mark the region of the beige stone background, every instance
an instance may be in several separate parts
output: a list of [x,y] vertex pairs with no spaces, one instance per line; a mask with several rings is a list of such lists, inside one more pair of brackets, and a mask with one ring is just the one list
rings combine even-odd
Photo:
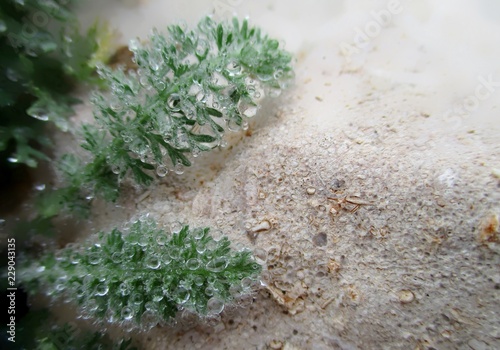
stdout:
[[[264,266],[261,286],[256,286],[255,295],[226,310],[217,322],[181,317],[178,324],[135,335],[142,348],[151,349],[500,349],[500,260],[498,242],[498,216],[500,212],[500,98],[500,5],[496,0],[392,1],[248,1],[241,0],[193,1],[92,1],[80,9],[82,21],[88,25],[98,15],[120,31],[123,43],[134,37],[145,38],[153,27],[161,29],[181,19],[191,26],[208,13],[218,18],[247,17],[270,35],[286,42],[286,48],[295,55],[296,84],[274,101],[267,101],[251,125],[251,135],[233,134],[229,139],[231,147],[205,156],[182,176],[166,178],[149,191],[130,192],[115,209],[104,205],[89,226],[93,230],[120,225],[124,220],[148,212],[165,225],[174,220],[220,228],[236,243],[253,249]],[[88,118],[90,111],[88,105],[81,106],[79,118]]]

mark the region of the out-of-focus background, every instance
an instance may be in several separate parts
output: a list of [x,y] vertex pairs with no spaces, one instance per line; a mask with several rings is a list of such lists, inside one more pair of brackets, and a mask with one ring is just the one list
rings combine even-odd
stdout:
[[[391,0],[373,1],[364,0],[352,1],[335,0],[306,2],[298,1],[195,0],[191,1],[134,0],[90,1],[83,2],[80,11],[83,24],[89,25],[98,17],[108,20],[113,28],[120,30],[122,43],[127,43],[131,38],[147,36],[153,27],[161,29],[173,22],[184,21],[193,26],[203,15],[212,14],[217,18],[229,18],[233,15],[250,18],[251,22],[262,27],[266,33],[286,41],[286,48],[296,54],[299,79],[312,77],[304,96],[307,109],[323,122],[325,110],[318,110],[314,103],[309,106],[307,97],[320,93],[340,115],[344,105],[360,97],[356,88],[333,81],[334,85],[325,92],[321,85],[321,76],[327,74],[336,77],[342,72],[359,70],[365,78],[378,89],[387,90],[406,83],[417,86],[430,93],[426,103],[429,113],[438,114],[450,119],[450,124],[464,123],[474,125],[486,123],[490,126],[498,126],[498,102],[500,98],[500,70],[498,62],[500,55],[500,4],[493,0],[447,0],[436,2],[426,0],[420,1]],[[485,80],[492,83],[482,88]]]

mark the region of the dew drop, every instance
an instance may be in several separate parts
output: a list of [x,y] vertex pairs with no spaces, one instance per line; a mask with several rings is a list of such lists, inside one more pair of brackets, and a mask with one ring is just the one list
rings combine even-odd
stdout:
[[190,258],[186,263],[186,267],[190,270],[197,270],[200,266],[200,262],[199,260],[195,258]]
[[95,299],[89,299],[86,306],[89,311],[92,312],[96,311],[99,307]]
[[258,108],[257,104],[245,102],[244,101],[240,101],[240,103],[238,105],[238,109],[240,113],[244,116],[248,118],[254,117],[257,114]]
[[135,305],[141,305],[143,301],[142,295],[139,293],[133,293],[130,298],[130,301]]
[[7,26],[4,20],[0,20],[0,33],[2,33],[6,31],[7,30]]
[[153,71],[158,71],[160,67],[160,63],[159,62],[155,57],[151,57],[149,61],[149,65]]
[[138,245],[142,247],[148,246],[147,245],[149,241],[149,237],[145,235],[142,236],[141,235],[138,241]]
[[263,82],[271,80],[273,76],[271,74],[267,74],[263,73],[262,74],[258,74],[257,77],[259,80]]
[[46,186],[45,184],[39,184],[35,185],[35,190],[40,191],[41,191],[45,190]]
[[123,260],[122,254],[119,252],[114,252],[111,257],[111,260],[116,264],[120,264]]
[[227,126],[230,131],[236,132],[240,130],[240,125],[233,119],[228,119],[226,122]]
[[246,79],[245,77],[245,82],[246,84],[252,86],[250,85],[255,85],[256,81],[252,78],[248,77]]
[[164,82],[160,81],[159,80],[156,84],[156,87],[158,91],[162,91],[164,90],[166,86]]
[[180,104],[181,98],[179,94],[174,93],[170,95],[167,100],[167,106],[173,111],[179,111],[180,109]]
[[182,175],[184,172],[184,168],[182,164],[178,163],[179,164],[176,164],[174,168],[174,172],[178,175]]
[[150,311],[145,311],[142,315],[140,320],[141,328],[146,331],[151,329],[157,325],[158,324],[158,320],[154,312]]
[[149,311],[157,309],[156,308],[156,307],[155,303],[154,303],[150,301],[149,301],[144,304],[145,309]]
[[86,293],[85,289],[82,287],[78,287],[77,289],[76,287],[75,294],[77,298],[82,298]]
[[128,320],[132,319],[132,318],[134,314],[133,309],[129,307],[124,307],[121,311],[121,316],[124,320]]
[[200,56],[204,56],[205,53],[208,49],[209,45],[207,41],[205,40],[199,40],[196,49],[196,54]]
[[122,296],[125,296],[130,294],[130,288],[128,284],[129,283],[124,282],[119,285],[119,291]]
[[29,112],[30,116],[31,116],[36,119],[43,121],[47,121],[49,120],[49,116],[47,111],[43,108],[39,108],[35,107],[36,108],[30,108],[28,112]]
[[140,47],[140,44],[138,40],[136,39],[131,39],[129,42],[129,50],[133,52],[137,51]]
[[107,294],[109,290],[109,288],[107,284],[103,283],[100,283],[96,288],[95,294],[98,296],[103,296]]
[[89,253],[88,262],[92,265],[96,265],[101,262],[101,257],[99,253],[95,252],[94,252],[90,254]]
[[184,131],[182,130],[184,129],[177,129],[177,134],[175,140],[175,144],[176,148],[181,149],[189,149],[190,147],[190,145],[188,137]]
[[196,99],[198,102],[205,103],[206,101],[206,96],[203,90],[202,90],[196,94]]
[[172,222],[170,226],[170,229],[172,233],[177,234],[182,230],[183,226],[181,222],[177,221],[173,222]]
[[205,294],[208,296],[212,296],[214,295],[216,291],[213,287],[214,286],[208,286],[205,290]]
[[172,260],[176,260],[180,258],[181,252],[179,248],[175,247],[171,247],[168,252],[169,256]]
[[196,276],[194,279],[194,284],[199,287],[203,285],[204,283],[204,278],[201,276]]
[[150,89],[151,87],[149,80],[147,76],[142,76],[139,81],[140,81],[140,84],[147,89]]
[[168,168],[166,166],[162,165],[158,165],[156,169],[156,172],[158,176],[162,177],[166,176],[168,172]]
[[274,74],[274,78],[277,79],[279,79],[283,77],[283,71],[281,70],[277,70]]
[[266,263],[267,257],[267,251],[263,249],[259,248],[258,248],[254,250],[253,254],[257,263],[261,265],[263,265]]
[[180,286],[175,290],[174,294],[176,298],[176,302],[179,304],[184,304],[189,300],[190,296],[189,290],[182,286]]
[[159,287],[155,287],[151,292],[152,297],[153,301],[158,302],[162,300],[163,300],[164,296],[163,290]]
[[206,251],[206,247],[205,244],[204,244],[200,242],[200,243],[197,244],[196,249],[199,254],[201,254],[205,252]]
[[228,265],[228,261],[229,260],[224,257],[220,257],[212,260],[206,264],[206,269],[212,272],[220,272],[224,270]]
[[160,260],[155,256],[150,256],[152,257],[148,257],[146,261],[146,266],[151,269],[158,269],[161,265]]
[[165,234],[159,234],[156,238],[156,240],[157,244],[162,246],[166,244],[167,240],[167,238]]
[[244,289],[248,289],[250,288],[252,284],[252,280],[250,278],[246,277],[241,280],[241,285],[243,288]]
[[223,231],[219,229],[215,229],[210,232],[210,234],[215,242],[219,242],[224,236]]
[[122,131],[120,134],[124,142],[128,143],[132,141],[133,139],[132,134],[128,133],[130,132]]
[[223,311],[224,307],[224,304],[222,300],[216,297],[213,297],[208,300],[207,305],[207,313],[210,315],[215,315],[219,314]]
[[192,230],[192,234],[195,240],[199,240],[203,238],[204,234],[204,230],[201,228],[196,228]]
[[238,74],[240,74],[242,70],[242,66],[235,60],[231,60],[227,65],[226,68],[230,76],[240,75]]

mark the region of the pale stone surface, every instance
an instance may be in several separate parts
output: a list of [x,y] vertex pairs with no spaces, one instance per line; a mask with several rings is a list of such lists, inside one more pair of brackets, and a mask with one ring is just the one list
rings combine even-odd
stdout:
[[[132,193],[123,200],[119,221],[105,214],[95,219],[95,226],[120,224],[121,218],[148,212],[166,225],[175,220],[221,228],[235,242],[267,254],[262,284],[254,299],[241,301],[244,308],[225,309],[221,321],[214,324],[185,318],[172,328],[159,328],[137,338],[146,349],[247,349],[284,348],[289,349],[454,348],[500,349],[499,252],[498,243],[479,240],[482,221],[500,213],[500,185],[497,173],[500,168],[499,118],[500,76],[498,61],[500,54],[500,12],[495,1],[323,1],[311,2],[269,1],[147,1],[124,6],[112,1],[104,8],[100,1],[82,11],[82,18],[90,19],[97,11],[123,32],[123,38],[144,37],[154,25],[160,29],[176,19],[184,19],[191,25],[216,7],[215,15],[249,15],[252,22],[274,37],[283,39],[296,58],[296,85],[273,102],[267,102],[251,125],[252,137],[234,134],[229,141],[234,147],[202,158],[182,176],[168,177],[148,193]],[[255,237],[247,234],[258,226],[264,231]]]

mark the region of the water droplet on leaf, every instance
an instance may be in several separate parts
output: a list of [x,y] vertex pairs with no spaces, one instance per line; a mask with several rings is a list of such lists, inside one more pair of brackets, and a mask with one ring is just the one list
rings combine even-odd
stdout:
[[121,316],[124,320],[128,320],[132,319],[132,318],[134,314],[133,309],[129,307],[124,307],[121,312]]
[[222,300],[216,297],[213,297],[208,300],[207,305],[207,314],[211,315],[215,315],[219,314],[223,311],[224,307],[224,304]]
[[228,265],[228,259],[224,257],[220,257],[212,260],[206,264],[206,269],[212,272],[220,272],[224,270]]
[[158,165],[156,169],[156,172],[158,176],[162,177],[166,176],[168,172],[168,168],[167,167],[163,165]]
[[186,267],[190,270],[195,270],[199,268],[200,266],[200,261],[198,259],[194,258],[190,259],[186,262]]
[[161,264],[159,260],[156,256],[152,256],[148,258],[147,258],[146,262],[146,266],[151,269],[157,269],[159,268]]
[[167,100],[167,106],[173,111],[178,111],[180,110],[180,106],[181,98],[179,94],[174,93],[170,95]]
[[109,290],[109,288],[107,284],[101,283],[96,288],[95,294],[99,296],[103,296],[107,294]]

